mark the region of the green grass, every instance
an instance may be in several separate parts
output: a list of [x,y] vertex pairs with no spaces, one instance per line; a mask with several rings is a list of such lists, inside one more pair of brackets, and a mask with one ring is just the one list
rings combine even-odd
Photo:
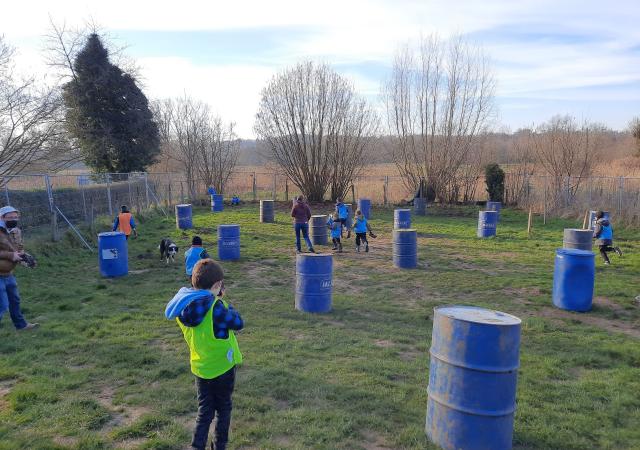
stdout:
[[95,254],[90,254],[69,237],[59,244],[38,244],[34,249],[41,264],[35,271],[17,269],[26,318],[41,322],[40,330],[16,334],[6,316],[0,327],[0,449],[93,449],[126,448],[181,449],[188,445],[196,409],[194,382],[188,367],[188,352],[176,323],[164,320],[164,305],[185,281],[182,264],[168,267],[158,259],[156,247],[161,237],[170,236],[184,249],[195,232],[202,236],[211,253],[215,254],[215,228],[219,223],[239,223],[242,227],[242,261],[224,264],[228,298],[242,313],[247,328],[238,335],[245,362],[237,377],[230,448],[294,449],[431,448],[424,435],[431,327],[434,306],[453,303],[486,306],[514,314],[523,319],[521,352],[514,445],[518,449],[640,449],[640,349],[639,342],[640,308],[634,299],[639,294],[640,234],[633,230],[617,230],[616,237],[627,254],[606,268],[597,260],[595,309],[587,314],[562,313],[550,306],[554,250],[561,244],[563,227],[576,227],[573,221],[554,220],[544,226],[536,220],[532,237],[527,239],[525,214],[515,211],[504,211],[496,239],[480,240],[475,237],[477,213],[475,208],[436,209],[413,221],[419,232],[420,269],[409,271],[394,269],[390,260],[391,210],[375,210],[372,225],[378,235],[369,254],[356,254],[347,240],[346,253],[335,257],[333,312],[326,315],[306,315],[294,310],[294,249],[288,215],[279,209],[276,224],[259,224],[256,204],[214,215],[204,209],[197,210],[193,233],[178,233],[172,220],[150,214],[139,218],[141,238],[130,242],[130,276],[118,279],[100,278]]

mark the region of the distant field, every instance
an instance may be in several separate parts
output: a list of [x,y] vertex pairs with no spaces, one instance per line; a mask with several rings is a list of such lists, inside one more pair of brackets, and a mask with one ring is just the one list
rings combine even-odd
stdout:
[[96,256],[79,248],[73,239],[32,248],[42,264],[35,271],[18,270],[25,314],[43,326],[30,334],[16,334],[5,316],[0,331],[0,449],[186,449],[196,409],[193,379],[188,370],[188,351],[176,324],[163,319],[164,304],[185,281],[182,264],[167,267],[155,254],[160,237],[172,236],[184,251],[192,234],[198,233],[215,256],[215,229],[219,223],[239,223],[242,228],[242,261],[224,264],[229,301],[241,311],[247,327],[238,338],[247,363],[238,371],[230,449],[432,449],[424,434],[433,307],[446,304],[478,305],[509,312],[523,319],[514,449],[637,449],[640,436],[640,306],[633,299],[639,295],[640,232],[624,230],[617,237],[626,255],[607,268],[597,261],[595,310],[584,314],[561,312],[550,305],[554,249],[561,244],[563,228],[578,225],[572,221],[552,220],[545,228],[536,220],[532,237],[527,239],[525,214],[505,210],[495,240],[475,239],[476,208],[431,209],[427,217],[413,219],[419,234],[419,269],[405,272],[392,267],[390,241],[393,211],[374,208],[372,225],[378,235],[369,254],[356,254],[349,239],[345,253],[335,257],[333,313],[325,315],[302,314],[294,309],[294,248],[287,204],[279,207],[276,224],[259,224],[256,204],[214,215],[204,209],[196,210],[193,233],[177,232],[174,221],[151,214],[139,217],[140,238],[129,242],[130,275],[113,281],[99,277]]

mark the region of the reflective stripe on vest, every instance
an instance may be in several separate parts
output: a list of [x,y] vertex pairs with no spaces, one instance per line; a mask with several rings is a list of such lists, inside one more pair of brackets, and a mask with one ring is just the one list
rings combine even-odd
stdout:
[[128,236],[130,235],[132,230],[131,227],[130,220],[131,222],[131,213],[120,213],[118,216],[118,229],[126,235]]
[[[200,324],[195,327],[187,327],[180,322],[179,318],[176,318],[178,324],[182,331],[190,350],[190,360],[191,370],[194,375],[204,379],[213,379],[223,374],[236,365],[242,363],[243,358],[233,331],[229,330],[229,337],[226,339],[215,339],[213,332],[212,312],[216,299]],[[226,308],[228,305],[222,300],[221,300]]]

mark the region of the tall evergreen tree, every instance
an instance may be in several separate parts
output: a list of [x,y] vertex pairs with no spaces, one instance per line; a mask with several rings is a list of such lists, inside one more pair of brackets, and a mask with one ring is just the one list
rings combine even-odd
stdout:
[[74,62],[75,77],[63,86],[63,96],[66,108],[66,122],[69,131],[79,142],[85,163],[96,172],[123,172],[142,171],[154,162],[160,151],[158,127],[149,108],[148,100],[135,82],[134,78],[109,61],[109,56],[98,35],[91,33],[85,46],[78,54]]

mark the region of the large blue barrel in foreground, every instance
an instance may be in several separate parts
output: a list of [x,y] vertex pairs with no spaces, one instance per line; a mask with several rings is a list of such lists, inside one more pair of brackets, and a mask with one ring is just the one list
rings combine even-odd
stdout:
[[[596,220],[597,222],[596,215],[597,211],[593,210],[589,212],[589,225],[588,225],[591,230],[595,230]],[[608,221],[610,218],[610,213],[607,211],[603,211],[603,218],[607,219]]]
[[421,197],[417,197],[413,199],[414,213],[417,215],[423,216],[426,215],[427,203],[427,202],[426,198]]
[[595,268],[595,254],[591,251],[564,248],[556,250],[552,296],[553,303],[556,307],[567,310],[582,312],[591,310],[594,290]]
[[395,229],[393,232],[393,262],[396,267],[406,269],[411,269],[417,267],[417,231],[414,229]]
[[371,200],[367,198],[362,198],[358,199],[358,207],[366,219],[370,219],[371,209]]
[[222,212],[224,208],[224,198],[222,194],[213,194],[211,197],[211,203],[212,211],[215,212]]
[[229,260],[236,260],[240,259],[240,225],[234,224],[226,224],[224,225],[219,225],[217,229],[218,245],[218,257],[220,261]]
[[192,221],[192,204],[180,204],[175,206],[176,224],[177,228],[183,230],[187,230],[193,228]]
[[260,223],[271,223],[275,222],[275,215],[274,200],[260,200]]
[[327,245],[328,241],[328,230],[327,223],[328,217],[325,215],[313,215],[309,223],[309,233],[311,241],[313,245]]
[[519,355],[521,320],[515,316],[482,308],[466,306],[448,306],[434,309],[434,318],[430,359],[426,431],[428,438],[445,450],[507,450],[512,448],[512,442]]
[[482,238],[492,237],[496,235],[498,213],[495,211],[480,211],[479,215],[477,233],[477,237]]
[[486,204],[486,210],[492,211],[496,211],[498,213],[497,217],[498,223],[500,220],[501,202],[491,201],[487,201]]
[[121,232],[105,232],[98,234],[98,242],[99,264],[100,274],[104,277],[116,277],[123,276],[128,274],[128,248],[125,234]]
[[394,209],[394,229],[407,229],[411,228],[411,209]]
[[296,309],[304,312],[319,313],[325,313],[330,311],[332,307],[332,285],[333,257],[329,254],[318,254],[307,253],[296,255],[296,274],[295,305]]

